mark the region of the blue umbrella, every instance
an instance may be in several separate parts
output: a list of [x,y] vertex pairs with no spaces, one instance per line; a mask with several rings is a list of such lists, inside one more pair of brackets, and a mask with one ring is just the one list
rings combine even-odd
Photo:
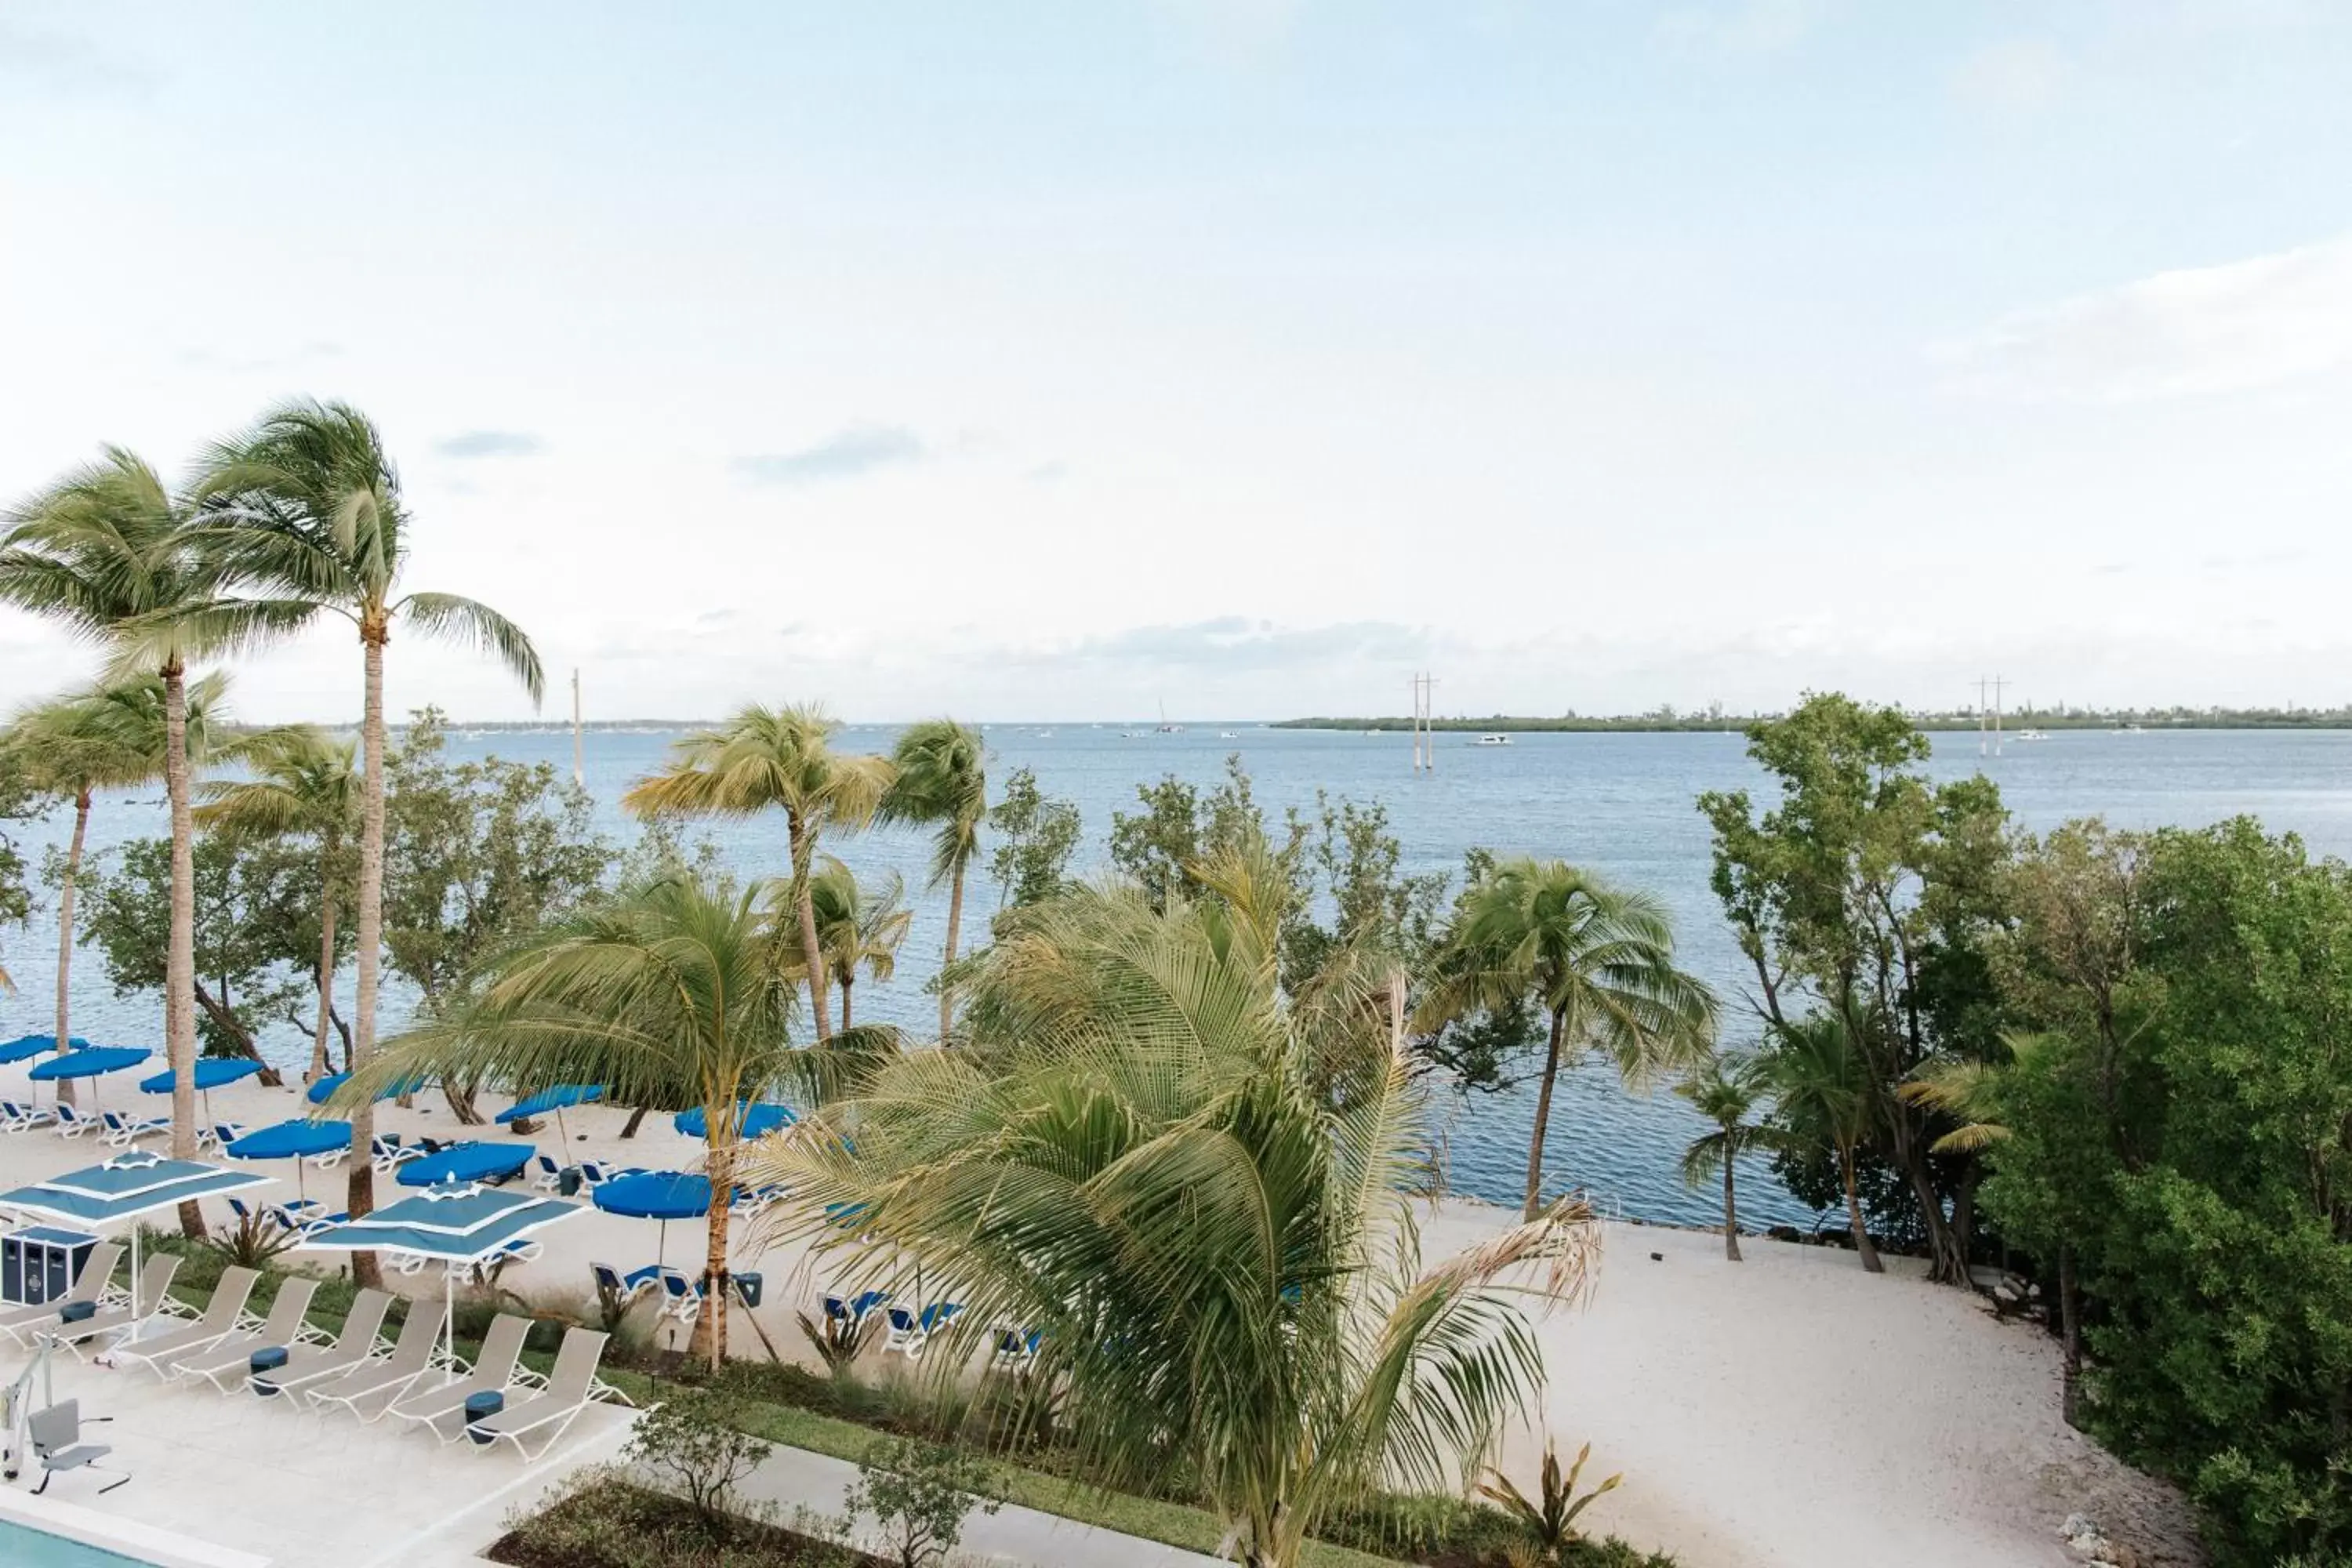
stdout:
[[571,1141],[562,1115],[564,1107],[601,1100],[604,1091],[603,1086],[573,1084],[552,1087],[521,1100],[494,1118],[495,1122],[504,1124],[552,1112],[559,1122],[559,1132],[567,1148]]
[[[766,1102],[739,1102],[739,1133],[741,1138],[752,1139],[796,1122],[796,1113],[785,1106]],[[707,1117],[704,1108],[697,1107],[677,1114],[673,1119],[673,1126],[681,1134],[699,1140],[707,1137]]]
[[[528,1193],[508,1192],[465,1184],[440,1185],[373,1212],[361,1219],[326,1228],[302,1240],[303,1247],[348,1251],[401,1250],[445,1262],[445,1336],[454,1330],[454,1281],[458,1269],[497,1256],[532,1230],[585,1213],[583,1206]],[[454,1357],[453,1339],[444,1353]]]
[[[210,1088],[224,1086],[260,1072],[263,1064],[249,1058],[208,1057],[198,1058],[191,1074],[194,1087],[205,1096],[205,1119],[207,1126],[213,1121],[208,1095]],[[153,1094],[168,1094],[175,1088],[175,1070],[167,1069],[141,1080],[140,1087],[143,1091]]]
[[707,1175],[678,1172],[642,1172],[600,1183],[591,1196],[596,1208],[628,1217],[653,1218],[662,1223],[658,1239],[658,1261],[666,1263],[666,1233],[667,1221],[708,1216],[713,1190]]
[[400,1184],[427,1187],[452,1182],[470,1183],[509,1178],[522,1170],[537,1152],[531,1143],[467,1142],[401,1164],[396,1178]]
[[296,1160],[299,1192],[307,1196],[303,1160],[341,1149],[348,1149],[352,1139],[352,1125],[347,1121],[314,1121],[292,1118],[256,1131],[225,1144],[223,1153],[240,1160]]
[[[195,1162],[168,1159],[152,1151],[131,1151],[90,1166],[0,1194],[0,1206],[24,1210],[78,1224],[93,1225],[129,1219],[188,1200],[240,1190],[268,1182],[268,1178]],[[131,1238],[132,1311],[138,1313],[139,1231],[134,1226]]]
[[[349,1072],[326,1075],[311,1083],[305,1096],[312,1105],[323,1105],[329,1099],[350,1077]],[[378,1102],[415,1092],[425,1086],[426,1078],[420,1077],[398,1081],[380,1091],[375,1098]]]
[[[60,1080],[86,1077],[91,1079],[138,1066],[149,1059],[153,1052],[145,1048],[112,1047],[91,1047],[66,1052],[37,1064],[26,1075],[32,1080]],[[93,1108],[98,1097],[93,1084]]]
[[[0,1043],[0,1064],[21,1061],[55,1048],[55,1036],[50,1034],[27,1034],[5,1043]],[[69,1037],[69,1047],[76,1050],[90,1048],[90,1042],[81,1037]]]

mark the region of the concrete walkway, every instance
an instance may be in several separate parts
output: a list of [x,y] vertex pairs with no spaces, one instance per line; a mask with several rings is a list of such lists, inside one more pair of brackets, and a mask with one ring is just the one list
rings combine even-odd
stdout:
[[[1007,1503],[992,1517],[975,1511],[967,1519],[956,1556],[979,1562],[1032,1568],[1232,1568],[1217,1559]],[[748,1500],[777,1504],[786,1524],[799,1505],[828,1517],[839,1516],[845,1492],[856,1477],[853,1462],[778,1445],[739,1491]]]

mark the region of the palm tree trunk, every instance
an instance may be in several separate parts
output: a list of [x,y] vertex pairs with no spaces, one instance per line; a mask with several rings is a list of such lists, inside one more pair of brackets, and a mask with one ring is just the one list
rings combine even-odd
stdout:
[[841,1028],[845,1031],[852,1027],[852,992],[853,979],[845,975],[841,982]]
[[1526,1182],[1523,1219],[1533,1222],[1540,1211],[1540,1195],[1545,1147],[1563,1038],[1565,1008],[1551,1009],[1551,1025],[1532,1131]]
[[[712,1191],[707,1218],[707,1248],[702,1305],[697,1315],[688,1347],[689,1355],[706,1356],[714,1373],[722,1367],[726,1354],[727,1300],[731,1289],[728,1269],[729,1229],[731,1209],[734,1146],[710,1149],[706,1163]],[[732,1115],[732,1108],[705,1107],[709,1125],[717,1127],[722,1115]]]
[[[956,960],[965,886],[965,864],[960,859],[954,865],[942,964],[943,969],[951,969]],[[943,1045],[949,1041],[951,1033],[953,999],[951,989],[942,984],[940,998],[939,1040]]]
[[[59,893],[58,917],[59,942],[55,997],[54,1047],[60,1054],[70,1047],[69,972],[74,948],[76,890],[92,798],[90,790],[84,788],[77,793],[75,823]],[[58,1103],[75,1104],[70,1079],[59,1079],[56,1087]]]
[[1863,1267],[1866,1272],[1883,1273],[1884,1267],[1866,1227],[1858,1197],[1855,1163],[1851,1151],[1840,1151],[1840,1160],[1849,1213],[1851,1233]]
[[[385,797],[384,766],[385,728],[383,709],[383,659],[389,629],[379,616],[362,622],[361,630],[365,669],[362,725],[363,804],[356,922],[357,971],[354,1036],[350,1059],[354,1069],[364,1067],[373,1056],[380,984]],[[347,1189],[347,1211],[354,1220],[373,1211],[373,1112],[372,1100],[352,1110],[352,1153]],[[353,1282],[364,1287],[381,1287],[381,1272],[373,1252],[352,1254]]]
[[794,894],[817,1041],[828,1040],[832,1032],[828,1009],[828,980],[814,912],[809,860],[814,859],[806,828],[797,813],[788,816],[788,831],[794,879]]
[[1739,1246],[1734,1185],[1733,1154],[1727,1149],[1724,1159],[1722,1181],[1725,1218],[1724,1231],[1727,1259],[1733,1262],[1742,1261]]
[[310,1077],[314,1080],[331,1072],[330,1037],[331,1019],[337,909],[331,880],[331,872],[325,869],[326,857],[322,857],[321,909],[321,944],[318,973],[319,1001]]
[[[162,669],[165,700],[165,776],[171,830],[169,916],[165,987],[165,1028],[167,1064],[173,1072],[171,1151],[174,1159],[194,1159],[196,1100],[193,1079],[195,1056],[194,931],[194,906],[190,773],[186,746],[186,709],[184,664],[174,657]],[[193,1199],[177,1206],[184,1235],[198,1239],[206,1234],[199,1206]]]

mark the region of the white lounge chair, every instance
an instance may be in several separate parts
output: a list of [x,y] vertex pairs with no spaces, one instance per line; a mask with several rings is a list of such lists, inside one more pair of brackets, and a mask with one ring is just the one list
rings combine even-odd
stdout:
[[392,1300],[385,1291],[364,1288],[357,1292],[339,1335],[331,1345],[308,1344],[288,1345],[288,1360],[282,1366],[256,1375],[253,1381],[281,1392],[295,1390],[355,1371],[373,1360],[379,1353],[378,1337]]
[[[463,1426],[462,1434],[491,1437],[485,1448],[496,1447],[498,1441],[511,1442],[527,1461],[535,1461],[559,1440],[572,1420],[594,1399],[598,1389],[597,1371],[608,1336],[599,1331],[568,1328],[544,1391]],[[534,1437],[539,1445],[534,1451],[530,1443]]]
[[55,1119],[49,1110],[36,1103],[21,1105],[15,1101],[0,1100],[0,1130],[13,1132],[27,1131],[47,1125]]
[[110,1146],[130,1147],[142,1138],[169,1131],[168,1119],[157,1118],[135,1119],[116,1111],[104,1111],[100,1118],[103,1128],[102,1141]]
[[267,1319],[257,1331],[231,1334],[173,1364],[172,1371],[181,1377],[208,1381],[224,1394],[232,1392],[249,1373],[252,1353],[266,1347],[291,1348],[298,1341],[318,1280],[298,1275],[282,1279]]
[[[379,1420],[427,1369],[438,1342],[442,1323],[441,1313],[425,1303],[412,1303],[391,1354],[380,1360],[370,1360],[336,1377],[301,1391],[313,1408],[323,1410],[330,1405],[339,1405],[364,1423]],[[385,1404],[372,1415],[362,1414],[362,1405],[381,1397]]]
[[[470,1374],[432,1389],[404,1396],[392,1406],[390,1414],[436,1431],[436,1423],[454,1414],[462,1415],[467,1399],[477,1393],[505,1390],[512,1382],[530,1321],[511,1314],[500,1314],[494,1319]],[[461,1420],[457,1436],[464,1436]]]
[[80,1115],[72,1106],[59,1103],[53,1111],[55,1129],[59,1136],[66,1139],[78,1139],[101,1124],[94,1119]]
[[34,1334],[60,1325],[60,1311],[67,1304],[86,1301],[96,1307],[102,1303],[105,1289],[125,1248],[112,1242],[100,1242],[94,1245],[66,1296],[45,1303],[11,1307],[0,1311],[0,1334],[20,1344],[29,1344]]
[[135,1314],[128,1301],[110,1307],[102,1307],[92,1316],[72,1323],[54,1322],[41,1330],[40,1338],[68,1348],[79,1357],[81,1346],[103,1336],[116,1335],[133,1329],[149,1318],[168,1313],[173,1307],[167,1293],[181,1260],[177,1254],[161,1253],[147,1258],[137,1281],[138,1310]]
[[163,1379],[168,1379],[173,1364],[221,1342],[236,1331],[240,1315],[259,1276],[255,1269],[233,1265],[224,1270],[202,1317],[195,1323],[145,1340],[125,1340],[111,1348],[117,1364],[131,1362],[142,1363]]

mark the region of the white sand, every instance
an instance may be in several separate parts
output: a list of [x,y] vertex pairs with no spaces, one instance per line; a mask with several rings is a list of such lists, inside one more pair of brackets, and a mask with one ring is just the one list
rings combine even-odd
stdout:
[[[1849,1253],[1746,1238],[1744,1263],[1725,1261],[1719,1237],[1622,1225],[1609,1227],[1601,1279],[1590,1307],[1556,1313],[1538,1325],[1551,1379],[1545,1416],[1566,1453],[1592,1441],[1587,1484],[1621,1470],[1625,1483],[1585,1515],[1585,1523],[1675,1555],[1689,1568],[1835,1568],[1902,1563],[1906,1568],[1997,1568],[2071,1562],[2057,1528],[2069,1512],[2087,1513],[2150,1563],[2194,1561],[2163,1549],[2183,1540],[2177,1503],[2059,1421],[2055,1342],[2032,1326],[1996,1321],[1974,1295],[1926,1283],[1895,1258],[1886,1277],[1865,1276]],[[654,1259],[656,1226],[593,1212],[545,1232],[546,1258],[506,1274],[504,1285],[530,1299],[582,1309],[590,1258],[627,1268]],[[569,1112],[570,1154],[654,1167],[690,1167],[700,1147],[651,1115],[635,1141],[618,1140],[625,1112],[589,1106]],[[771,1295],[757,1318],[783,1356],[806,1358],[793,1312],[813,1303],[816,1288],[799,1256],[755,1257],[739,1243],[735,1263],[765,1271]],[[95,1134],[73,1143],[42,1132],[0,1137],[0,1181],[10,1186],[105,1157]],[[1432,1260],[1475,1243],[1510,1218],[1486,1205],[1449,1201],[1428,1223],[1423,1250]],[[256,1127],[303,1110],[299,1091],[247,1083],[212,1094],[215,1115]],[[380,1125],[405,1133],[505,1139],[504,1128],[461,1130],[435,1092],[412,1111],[380,1106]],[[168,1099],[137,1093],[134,1072],[106,1079],[99,1092],[106,1107],[164,1115]],[[671,1225],[667,1260],[695,1270],[702,1249],[699,1226]],[[1539,1460],[1540,1438],[1523,1435],[1506,1446],[1506,1467],[1528,1486]],[[309,1172],[309,1193],[341,1207],[344,1172]],[[0,1068],[0,1094],[26,1099],[24,1067]],[[738,1317],[730,1342],[738,1355],[764,1353]],[[269,1164],[283,1194],[294,1193],[291,1165]],[[404,1287],[438,1293],[437,1270]],[[379,1178],[379,1204],[406,1192]],[[555,1153],[553,1123],[531,1141]]]

